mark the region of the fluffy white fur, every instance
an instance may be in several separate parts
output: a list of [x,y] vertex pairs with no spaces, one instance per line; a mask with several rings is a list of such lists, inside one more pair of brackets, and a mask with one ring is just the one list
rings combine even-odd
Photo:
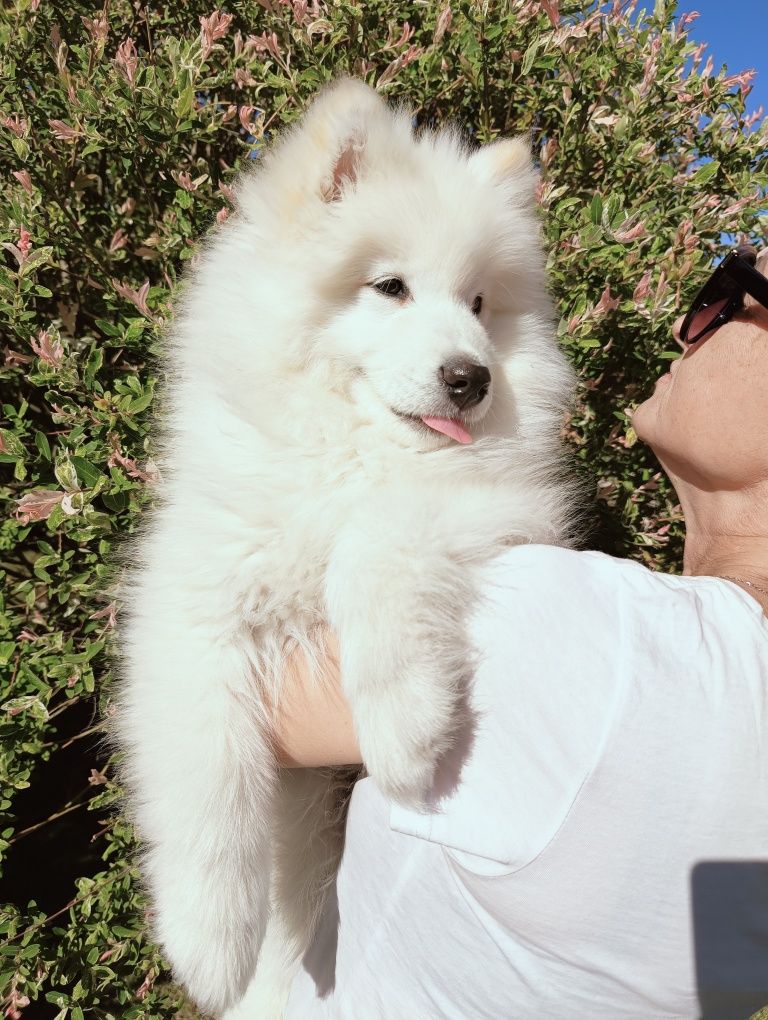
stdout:
[[[285,653],[297,644],[316,655],[318,626],[326,621],[340,636],[343,679],[367,769],[387,795],[414,803],[424,794],[459,719],[460,695],[472,663],[463,623],[473,598],[474,569],[510,542],[561,542],[569,528],[572,491],[562,477],[558,434],[572,376],[555,344],[534,208],[535,177],[525,141],[505,140],[473,152],[454,128],[414,136],[410,111],[390,108],[367,85],[346,79],[323,91],[300,121],[239,182],[237,214],[211,237],[189,282],[167,349],[160,498],[131,551],[120,631],[124,665],[117,722],[130,804],[145,848],[144,873],[153,902],[156,933],[179,978],[202,1009],[218,1017],[278,1017],[291,968],[306,944],[340,851],[339,813],[344,785],[321,771],[278,775],[270,745],[269,708],[279,696]],[[476,442],[466,447],[397,415],[451,414],[438,370],[457,355],[487,366],[493,375],[490,394],[465,417]],[[410,298],[388,297],[368,285],[391,276],[405,280]],[[241,1000],[254,974],[269,920],[270,931],[249,996]],[[479,318],[470,309],[477,294],[484,295]]]

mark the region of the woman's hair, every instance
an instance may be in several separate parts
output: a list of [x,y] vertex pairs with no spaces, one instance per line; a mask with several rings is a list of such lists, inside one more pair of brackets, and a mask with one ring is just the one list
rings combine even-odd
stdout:
[[[759,251],[755,267],[757,271],[761,273],[768,278],[768,247]],[[747,309],[761,304],[749,294],[744,294],[744,308]]]

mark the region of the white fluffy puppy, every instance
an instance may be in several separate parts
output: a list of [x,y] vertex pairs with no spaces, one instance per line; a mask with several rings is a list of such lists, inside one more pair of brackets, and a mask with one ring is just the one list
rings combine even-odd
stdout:
[[129,800],[145,850],[143,869],[154,906],[156,933],[179,978],[203,1010],[217,1015],[240,999],[254,973],[269,917],[274,916],[269,984],[307,940],[339,847],[337,835],[322,831],[334,792],[322,772],[278,777],[270,741],[270,708],[277,700],[287,652],[298,643],[312,654],[321,622],[339,634],[343,682],[368,772],[393,799],[419,801],[459,720],[458,704],[472,659],[464,629],[477,567],[510,542],[561,542],[572,518],[572,489],[563,479],[558,434],[572,376],[555,342],[534,206],[535,176],[526,142],[507,139],[474,151],[453,127],[414,135],[410,111],[390,109],[372,89],[354,80],[341,80],[322,92],[302,119],[239,181],[237,214],[210,238],[189,283],[167,346],[160,498],[132,549],[120,628],[123,665],[117,715]]

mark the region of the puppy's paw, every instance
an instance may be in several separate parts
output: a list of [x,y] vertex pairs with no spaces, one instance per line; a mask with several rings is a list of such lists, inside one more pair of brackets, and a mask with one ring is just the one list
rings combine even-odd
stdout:
[[451,746],[460,721],[457,700],[438,688],[419,692],[418,685],[395,683],[382,690],[356,698],[356,727],[365,766],[377,785],[389,797],[409,807],[422,807],[433,784],[436,769],[443,755]]

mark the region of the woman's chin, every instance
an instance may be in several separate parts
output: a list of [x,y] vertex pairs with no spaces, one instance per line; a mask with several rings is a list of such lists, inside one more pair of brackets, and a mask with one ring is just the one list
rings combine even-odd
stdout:
[[655,418],[655,412],[652,406],[653,397],[651,396],[632,410],[629,413],[630,422],[635,433],[640,440],[644,442],[649,442],[649,431]]

